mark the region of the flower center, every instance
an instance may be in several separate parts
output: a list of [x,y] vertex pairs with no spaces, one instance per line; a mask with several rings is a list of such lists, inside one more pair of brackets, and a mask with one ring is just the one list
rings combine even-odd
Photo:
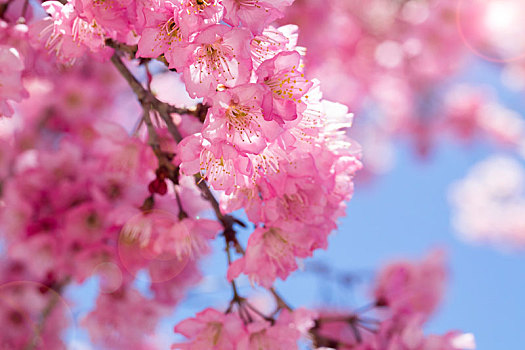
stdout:
[[191,0],[187,2],[188,13],[193,13],[197,14],[203,11],[209,6],[212,4],[213,0]]
[[282,71],[277,73],[271,77],[267,77],[264,82],[272,91],[277,98],[285,99],[289,99],[297,102],[301,102],[300,98],[304,95],[305,91],[300,87],[308,82],[308,80],[304,78],[304,74],[297,72],[296,67],[294,65],[290,71]]
[[234,52],[231,46],[223,44],[221,38],[214,43],[202,45],[197,51],[197,56],[196,63],[197,67],[200,67],[201,74],[204,73],[208,74],[221,75],[227,80],[234,79],[234,75],[230,70],[228,62],[234,58]]
[[249,106],[245,106],[233,104],[227,109],[226,116],[229,135],[232,136],[236,133],[238,133],[243,141],[247,140],[251,143],[250,137],[256,136],[260,136],[259,130],[261,127],[257,120],[261,115],[260,110],[258,112]]
[[170,38],[170,44],[171,42],[171,38],[175,38],[178,42],[182,41],[182,34],[180,28],[173,17],[172,17],[163,25],[159,34],[159,37],[162,37],[166,35],[166,36]]
[[277,228],[270,228],[264,234],[265,245],[267,250],[266,251],[269,257],[271,257],[274,261],[279,267],[283,268],[281,261],[286,261],[288,257],[292,254],[291,250],[291,246],[286,238],[282,234],[281,230]]

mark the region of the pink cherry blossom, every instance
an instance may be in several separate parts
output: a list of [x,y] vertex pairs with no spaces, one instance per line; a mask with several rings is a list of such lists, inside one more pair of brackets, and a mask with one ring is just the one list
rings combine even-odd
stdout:
[[13,109],[9,101],[21,102],[22,98],[27,97],[27,92],[24,88],[22,81],[22,73],[24,69],[24,63],[19,53],[16,49],[4,45],[0,45],[0,72],[0,116],[11,116],[13,113]]
[[145,19],[145,27],[142,31],[138,45],[137,57],[157,57],[171,50],[171,46],[181,45],[185,44],[179,22],[180,20],[176,14],[179,9],[171,2],[165,0],[160,6],[144,9]]
[[172,349],[192,349],[197,350],[201,349],[220,350],[231,350],[238,349],[238,344],[239,339],[245,332],[241,319],[235,314],[225,314],[214,309],[209,308],[200,312],[193,318],[187,319],[175,326],[175,332],[183,335],[189,339],[189,343],[180,343],[172,345]]
[[416,313],[424,315],[426,317],[434,311],[442,296],[443,292],[443,288],[446,278],[446,271],[443,265],[443,256],[441,252],[437,251],[426,257],[419,265],[409,262],[392,263],[381,270],[378,276],[374,290],[374,294],[378,304],[387,305],[396,315],[411,315]]
[[249,47],[250,33],[243,29],[237,28],[232,28],[222,25],[214,25],[205,29],[196,36],[193,42],[186,47],[173,47],[167,54],[166,58],[169,63],[170,68],[174,68],[183,73],[183,79],[186,84],[188,92],[192,97],[202,97],[214,91],[219,84],[231,87],[248,82],[250,77],[251,63]]
[[225,141],[234,146],[240,151],[256,154],[260,152],[279,135],[282,130],[278,124],[274,121],[264,120],[262,106],[264,90],[259,84],[250,84],[248,85],[239,85],[234,88],[219,92],[212,99],[213,103],[212,107],[209,111],[206,124],[204,124],[202,133],[204,138],[208,139],[211,143]]
[[[103,344],[108,347],[113,348],[119,348],[123,346],[139,349],[146,349],[149,342],[148,337],[154,334],[157,318],[167,315],[169,311],[167,307],[153,301],[149,301],[137,291],[131,288],[121,289],[109,294],[103,294],[98,297],[95,309],[85,316],[80,323],[87,328],[90,337],[95,344]],[[128,312],[132,312],[136,316],[131,319],[128,315]]]
[[87,19],[80,17],[80,13],[77,11],[72,3],[63,4],[56,1],[49,1],[44,4],[45,10],[50,14],[51,18],[45,18],[35,25],[35,30],[40,30],[40,39],[45,43],[45,47],[54,51],[61,60],[68,63],[72,63],[77,59],[90,50],[100,54],[106,58],[111,54],[111,50],[105,47],[104,36],[104,32],[95,19],[88,21]]
[[297,343],[300,335],[299,331],[294,328],[292,317],[288,312],[283,311],[275,323],[271,324],[267,321],[256,321],[246,326],[247,332],[239,341],[237,349],[241,350],[258,349],[266,349],[289,350],[298,349]]
[[285,51],[291,51],[296,50],[303,54],[305,49],[297,46],[298,34],[298,27],[294,25],[286,25],[277,28],[270,26],[265,29],[262,33],[254,37],[251,42],[251,51],[254,69],[257,69],[261,63],[272,58],[279,53]]
[[304,103],[301,99],[308,91],[312,85],[304,76],[301,70],[301,61],[299,53],[295,52],[281,52],[273,58],[262,63],[257,70],[258,82],[265,85],[269,91],[264,98],[263,104],[264,110],[264,116],[266,120],[275,120],[281,123],[287,121],[296,119],[298,114],[305,110]]
[[[251,280],[263,286],[267,287],[271,286],[274,280],[278,277],[282,279],[286,279],[290,273],[298,268],[296,257],[306,257],[310,255],[309,243],[303,237],[307,226],[298,225],[293,222],[288,222],[282,227],[257,228],[250,237],[247,250],[245,256],[235,261],[228,270],[228,279],[232,280],[242,273],[246,274]],[[292,227],[299,227],[299,229]]]
[[237,26],[242,23],[242,25],[251,30],[254,34],[258,34],[266,27],[274,21],[284,15],[283,10],[292,4],[294,0],[279,0],[275,1],[259,0],[222,0],[226,12],[224,17],[225,21],[233,26]]

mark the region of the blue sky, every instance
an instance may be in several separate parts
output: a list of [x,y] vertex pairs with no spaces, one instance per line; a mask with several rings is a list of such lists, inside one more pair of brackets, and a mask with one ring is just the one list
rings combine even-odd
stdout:
[[476,246],[459,240],[450,225],[450,209],[447,199],[447,190],[450,183],[465,175],[469,167],[486,156],[487,150],[482,147],[476,147],[466,150],[453,145],[444,145],[439,148],[431,162],[424,164],[414,159],[404,147],[400,148],[397,166],[391,173],[378,179],[370,188],[358,189],[348,209],[348,215],[343,221],[338,234],[333,239],[327,259],[340,268],[373,270],[391,258],[402,257],[420,257],[435,246],[444,248],[448,254],[451,279],[443,306],[428,326],[428,331],[441,332],[454,328],[475,333],[479,350],[492,349],[519,349],[525,345],[525,335],[521,330],[525,322],[525,301],[523,297],[525,290],[525,257],[518,253],[508,253],[489,246]]

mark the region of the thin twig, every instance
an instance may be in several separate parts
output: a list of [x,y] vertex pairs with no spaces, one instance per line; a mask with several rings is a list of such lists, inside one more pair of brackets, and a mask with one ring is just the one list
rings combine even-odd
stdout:
[[178,184],[178,171],[177,167],[173,164],[167,154],[161,150],[160,145],[156,131],[151,119],[150,113],[150,109],[151,105],[147,104],[144,104],[143,107],[144,112],[143,117],[143,123],[147,126],[148,134],[148,143],[152,149],[158,160],[159,168],[164,167],[167,171],[167,176],[174,184]]
[[[120,52],[126,53],[132,59],[136,57],[136,54],[138,50],[138,45],[129,45],[122,43],[121,43],[110,38],[105,39],[105,45],[114,49]],[[164,56],[165,55],[161,55],[158,57],[154,59],[162,63],[166,66],[168,66],[169,65]],[[146,61],[150,61],[150,59],[142,58],[141,59],[141,60]]]
[[26,345],[24,349],[27,350],[32,350],[37,348],[40,336],[44,330],[45,324],[47,320],[58,303],[61,298],[60,294],[65,286],[71,281],[70,277],[66,277],[63,282],[56,285],[55,292],[50,286],[48,290],[52,290],[54,292],[51,298],[45,307],[42,311],[40,318],[36,326],[31,342]]
[[361,343],[362,341],[362,337],[360,332],[355,323],[350,323],[350,326],[353,332],[357,343]]
[[278,308],[283,309],[285,309],[289,311],[293,311],[292,307],[287,304],[284,300],[277,292],[274,287],[272,287],[268,289],[273,296],[277,303]]
[[21,16],[25,19],[29,3],[29,0],[25,0],[23,6],[22,10],[22,14]]
[[276,321],[275,320],[273,317],[267,316],[247,301],[246,300],[244,304],[252,311],[259,316],[265,320],[271,322],[272,324]]
[[158,136],[156,132],[150,116],[150,106],[148,105],[144,105],[143,108],[143,112],[144,110],[142,121],[146,124],[148,133],[148,144],[153,148],[155,153],[157,153],[157,150],[160,151],[160,145],[158,140]]
[[178,216],[179,220],[183,220],[184,218],[188,218],[188,214],[184,211],[182,204],[182,203],[179,192],[177,187],[178,186],[174,184],[174,190],[178,206],[179,206],[179,214]]
[[177,142],[181,142],[182,138],[174,125],[170,115],[171,113],[184,114],[189,114],[197,116],[197,108],[192,109],[176,107],[157,99],[151,92],[144,88],[134,75],[130,71],[122,61],[116,50],[111,59],[112,63],[126,80],[134,92],[141,104],[151,104],[152,108],[156,109],[163,120],[168,124],[168,119],[172,126],[168,125],[168,129]]
[[[232,289],[232,291],[233,295],[228,308],[225,313],[230,313],[232,309],[234,304],[238,304],[240,307],[240,305],[244,299],[239,295],[236,284],[235,279],[230,282]],[[226,238],[225,241],[225,250],[227,257],[228,266],[230,266],[232,262],[232,259],[230,249],[229,242]]]

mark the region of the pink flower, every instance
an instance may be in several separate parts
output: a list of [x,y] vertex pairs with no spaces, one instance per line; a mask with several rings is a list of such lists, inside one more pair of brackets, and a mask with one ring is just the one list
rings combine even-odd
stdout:
[[282,311],[278,319],[273,325],[266,321],[258,321],[251,323],[246,326],[247,332],[239,341],[237,349],[240,350],[263,349],[288,350],[298,349],[297,343],[301,333],[296,329],[293,323],[292,315],[286,311]]
[[183,24],[184,22],[183,29],[188,36],[194,33],[197,33],[203,30],[210,25],[221,23],[220,22],[223,17],[223,6],[221,0],[180,0],[181,8],[179,15]]
[[[167,281],[159,281],[160,279],[150,285],[150,290],[153,292],[155,300],[161,303],[172,306],[181,302],[190,288],[194,287],[201,280],[202,276],[196,261],[191,261],[186,264],[182,270],[178,272],[175,276]],[[172,271],[167,271],[163,270],[168,267],[164,264],[153,264],[148,267],[148,271],[150,275],[155,276],[170,274],[173,274]]]
[[170,51],[172,46],[182,46],[187,44],[183,36],[183,32],[180,26],[180,18],[177,14],[180,9],[175,6],[171,1],[162,1],[158,7],[156,6],[144,11],[146,18],[145,28],[142,30],[140,39],[138,45],[137,57],[150,57],[155,58]]
[[71,64],[77,59],[82,56],[87,52],[92,52],[96,53],[95,57],[103,58],[108,58],[112,53],[112,49],[105,47],[104,31],[93,18],[90,22],[83,17],[82,18],[72,3],[63,4],[57,1],[49,1],[42,5],[50,15],[52,19],[46,18],[35,24],[35,31],[41,30],[39,36],[45,43],[45,47],[56,52],[58,58],[64,62]]
[[406,324],[386,321],[381,325],[381,329],[373,343],[379,349],[386,348],[396,350],[425,350],[429,349],[444,350],[460,350],[475,349],[475,345],[473,337],[458,331],[451,331],[441,335],[425,335],[423,331],[424,321],[420,314],[410,318]]
[[175,332],[183,335],[190,340],[186,343],[179,343],[172,345],[172,349],[185,350],[183,349],[194,350],[234,350],[238,349],[237,344],[240,338],[245,332],[242,321],[236,313],[225,314],[214,309],[208,308],[197,314],[195,318],[186,319],[175,326]]
[[251,35],[248,31],[238,28],[230,28],[224,25],[214,25],[205,29],[196,36],[193,42],[184,48],[174,47],[167,53],[166,58],[169,63],[170,68],[174,68],[183,73],[183,77],[188,93],[193,97],[202,97],[214,92],[219,84],[231,87],[248,82],[252,69],[249,45]]
[[[157,257],[171,257],[180,261],[186,261],[189,259],[193,259],[208,251],[208,243],[220,231],[221,227],[217,221],[205,219],[197,219],[185,218],[181,219],[170,212],[163,210],[153,210],[153,211],[141,213],[132,217],[124,226],[122,230],[122,249],[132,248],[129,255],[133,261],[133,254],[140,258],[139,251],[132,249],[135,248],[140,249],[142,253],[153,259]],[[141,258],[136,262],[141,264]]]
[[295,51],[290,52],[281,52],[273,58],[262,63],[257,70],[257,81],[265,86],[268,90],[263,100],[264,116],[266,120],[275,120],[280,123],[296,119],[299,113],[303,112],[307,108],[301,98],[305,95],[312,86],[312,83],[307,80],[301,70],[301,61],[300,54]]
[[298,268],[296,257],[308,257],[311,253],[309,248],[310,244],[304,236],[306,227],[297,222],[285,222],[282,227],[257,228],[250,236],[246,250],[246,255],[232,263],[228,270],[228,279],[233,280],[242,273],[246,274],[251,280],[264,287],[270,287],[278,276],[283,280],[287,278],[289,274]]
[[106,219],[103,209],[108,209],[97,205],[94,203],[84,203],[72,208],[64,215],[64,228],[67,233],[67,240],[76,240],[88,242],[95,242],[101,240],[107,228]]
[[199,134],[195,134],[184,139],[178,146],[181,171],[186,175],[190,175],[199,174],[210,183],[215,190],[223,190],[229,193],[238,187],[245,187],[254,181],[250,180],[253,175],[253,166],[249,158],[244,156],[231,145],[225,142],[218,142],[213,144],[209,141],[205,139]]
[[24,70],[24,64],[19,53],[15,48],[3,45],[0,45],[0,117],[5,116],[10,117],[14,112],[8,101],[20,102],[23,98],[28,97],[28,94],[24,87],[22,80],[22,74]]
[[263,114],[261,105],[263,98],[264,89],[259,84],[244,84],[218,93],[212,97],[213,105],[209,112],[201,134],[212,143],[216,142],[225,141],[234,146],[240,151],[256,154],[260,152],[282,132],[282,128],[274,121],[267,121],[263,118]]
[[299,52],[304,53],[305,49],[297,46],[298,34],[298,27],[295,25],[286,25],[278,28],[271,26],[266,27],[262,33],[253,38],[250,45],[254,69],[257,69],[261,63],[272,58],[280,52],[297,50]]
[[[124,347],[136,349],[142,349],[148,342],[148,336],[153,336],[157,322],[160,317],[169,315],[170,309],[164,305],[158,303],[152,300],[146,299],[143,295],[133,288],[123,286],[121,289],[109,294],[100,294],[97,299],[95,307],[81,322],[82,326],[86,327],[93,342],[107,348],[120,348]],[[128,317],[131,312],[135,317]]]
[[222,227],[216,220],[200,219],[193,219],[185,218],[173,224],[153,242],[153,250],[157,252],[164,252],[171,253],[180,258],[187,256],[194,257],[208,251],[208,244],[216,235],[220,231]]
[[503,246],[513,249],[523,249],[525,245],[525,216],[521,213],[525,212],[525,168],[522,163],[511,157],[502,155],[494,155],[474,165],[465,178],[458,181],[451,186],[449,196],[454,211],[453,222],[456,230],[465,240],[484,242]]
[[421,262],[417,264],[410,262],[401,262],[390,264],[381,270],[378,275],[374,292],[375,297],[378,304],[388,306],[394,314],[402,317],[417,314],[421,314],[427,317],[434,311],[440,301],[442,296],[447,275],[443,262],[444,258],[442,252],[437,251],[432,253]]
[[[18,274],[16,280],[6,282],[6,270],[2,269],[2,283],[0,287],[0,318],[3,330],[0,334],[0,343],[4,349],[18,349],[31,348],[33,343],[37,343],[36,348],[41,348],[63,350],[67,348],[61,336],[65,330],[74,325],[69,323],[71,311],[57,293],[41,283],[37,283],[19,278],[26,274]],[[41,324],[37,338],[34,331],[43,312],[46,312],[46,322]],[[11,260],[6,261],[2,258],[2,263],[12,268],[20,269],[21,265],[17,265]],[[51,302],[54,306],[51,310],[47,307]]]
[[224,18],[225,22],[233,26],[238,26],[241,24],[249,29],[255,34],[259,33],[268,25],[277,19],[282,17],[284,9],[292,4],[294,0],[223,0],[222,2],[226,11]]
[[125,43],[133,43],[129,36],[129,32],[134,29],[133,26],[136,14],[136,7],[137,1],[131,0],[106,0],[102,1],[86,0],[73,0],[74,8],[79,12],[80,16],[90,23],[95,23],[107,36]]
[[61,261],[55,258],[57,255],[61,253],[61,243],[51,235],[36,235],[24,240],[20,240],[10,246],[8,254],[10,258],[16,261],[24,262],[27,269],[35,279],[44,280],[46,275],[57,272],[60,268]]

